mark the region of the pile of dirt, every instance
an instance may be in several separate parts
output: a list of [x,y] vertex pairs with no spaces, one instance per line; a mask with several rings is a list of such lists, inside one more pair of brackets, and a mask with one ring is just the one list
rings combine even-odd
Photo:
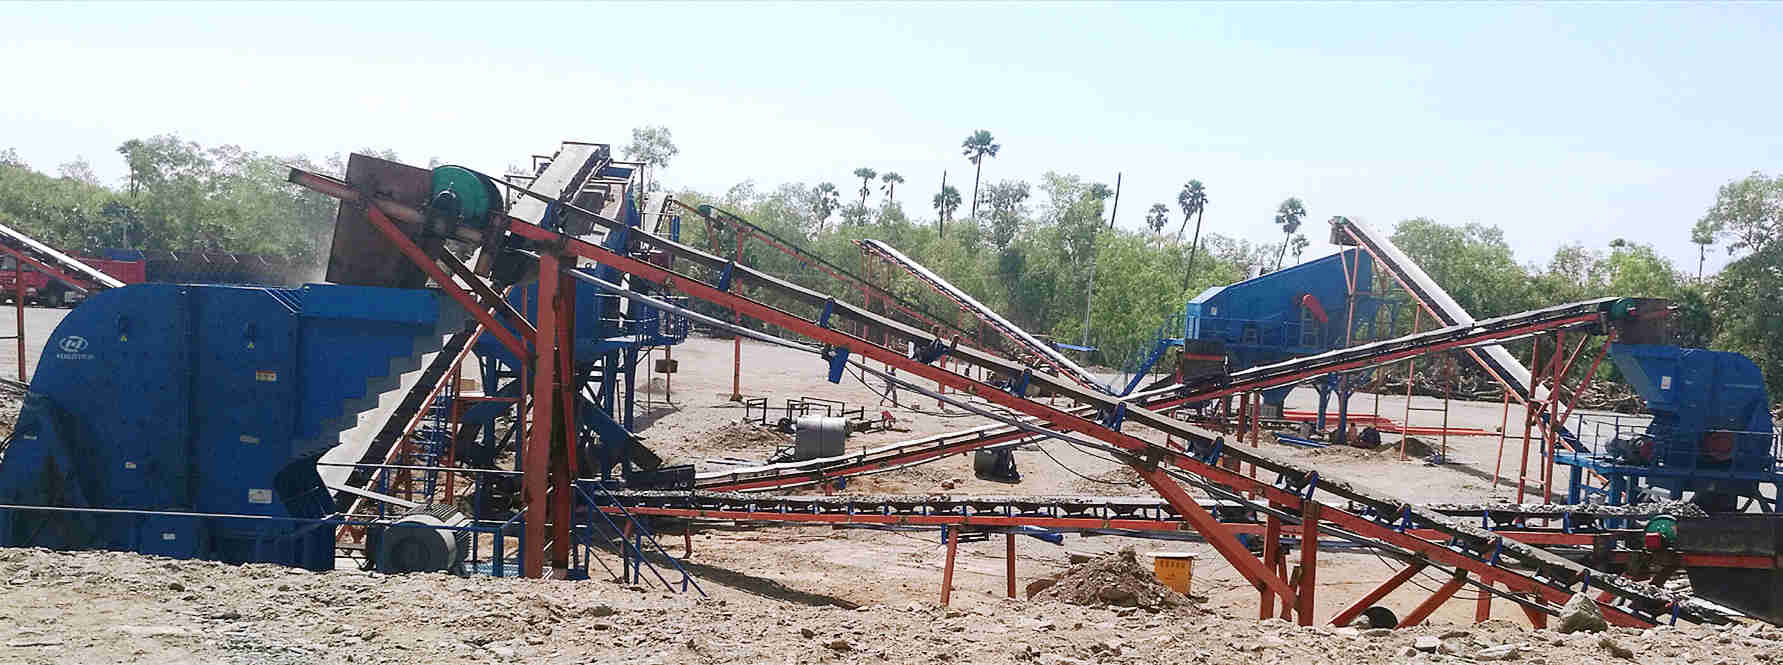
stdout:
[[791,441],[791,436],[776,431],[740,422],[731,422],[709,431],[689,437],[704,444],[702,447],[714,450],[735,451],[747,451],[763,456],[772,454],[777,447],[789,445]]
[[1074,605],[1136,607],[1152,611],[1191,606],[1189,598],[1159,583],[1153,573],[1140,564],[1133,548],[1127,547],[1115,552],[1071,567],[1051,585],[1038,593],[1037,598],[1057,600]]

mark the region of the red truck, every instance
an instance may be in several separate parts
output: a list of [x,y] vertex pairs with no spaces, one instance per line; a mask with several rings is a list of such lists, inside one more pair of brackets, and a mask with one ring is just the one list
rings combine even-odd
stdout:
[[[57,279],[52,278],[31,264],[26,263],[22,274],[26,303],[53,307],[72,306],[85,299],[85,292]],[[144,261],[118,261],[88,257],[74,256],[78,260],[127,284],[142,283],[146,278]],[[16,293],[14,265],[17,259],[10,255],[0,256],[0,302],[11,304]]]

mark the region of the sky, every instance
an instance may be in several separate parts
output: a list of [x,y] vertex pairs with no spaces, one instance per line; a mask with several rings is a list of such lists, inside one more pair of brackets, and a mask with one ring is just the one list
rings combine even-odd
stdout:
[[[762,4],[707,2],[593,4],[0,4],[0,142],[41,170],[84,157],[107,182],[121,181],[125,166],[114,149],[125,140],[169,133],[209,146],[232,143],[263,154],[324,156],[374,146],[424,166],[431,157],[497,172],[569,139],[624,144],[635,126],[666,125],[682,152],[660,176],[670,186],[719,193],[738,183],[835,182],[845,195],[858,189],[857,166],[903,174],[897,196],[911,214],[926,214],[943,175],[969,197],[973,174],[958,145],[973,129],[991,130],[1003,149],[984,164],[984,180],[1037,180],[1049,169],[1111,184],[1121,174],[1120,226],[1138,229],[1151,202],[1170,204],[1191,177],[1207,184],[1206,230],[1257,241],[1279,240],[1272,211],[1287,196],[1304,200],[1313,254],[1326,244],[1325,219],[1338,214],[1384,228],[1410,216],[1501,227],[1521,262],[1543,264],[1564,243],[1602,249],[1617,237],[1651,244],[1690,273],[1698,260],[1687,230],[1713,202],[1718,186],[1753,172],[1783,173],[1783,93],[1774,68],[1783,58],[1783,4],[1591,4],[835,3]],[[1727,259],[1718,248],[1708,256],[1711,273]]]

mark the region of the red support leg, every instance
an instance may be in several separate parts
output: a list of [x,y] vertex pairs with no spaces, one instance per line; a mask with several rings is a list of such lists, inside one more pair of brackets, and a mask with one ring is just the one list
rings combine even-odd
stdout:
[[[731,401],[742,401],[740,390],[740,363],[741,335],[733,335],[733,390],[730,397]],[[739,227],[737,234],[734,257],[734,262],[741,264],[741,248],[743,236],[742,231]],[[733,309],[733,322],[741,326],[741,313]]]
[[941,606],[945,607],[949,606],[951,595],[953,576],[960,530],[958,527],[952,527],[948,529],[947,551],[941,593]]
[[23,262],[18,258],[14,256],[15,310],[18,380],[22,383],[29,383],[26,360],[25,325],[25,290],[22,277]]
[[[572,376],[574,333],[573,289],[554,288],[554,299],[540,304],[549,304],[554,310],[560,347],[554,356],[550,356],[556,364],[556,375],[549,398],[556,401],[559,430],[552,438],[551,461],[553,483],[552,512],[552,564],[556,575],[564,575],[569,569],[575,494],[576,459],[573,454],[576,429],[572,395],[566,381]],[[561,286],[561,276],[554,276],[552,281]],[[546,356],[540,356],[543,363]]]
[[[1266,567],[1277,570],[1282,559],[1280,547],[1282,524],[1279,518],[1273,515],[1267,515],[1266,522],[1263,549],[1263,561]],[[1275,616],[1274,605],[1275,594],[1270,590],[1265,588],[1260,590],[1260,602],[1259,619],[1267,619]]]
[[538,351],[534,363],[531,429],[523,454],[523,475],[524,495],[527,502],[524,532],[526,540],[523,576],[536,579],[542,576],[549,515],[549,477],[553,436],[556,425],[554,390],[557,382],[555,354],[558,329],[556,307],[550,305],[555,302],[560,267],[558,256],[547,253],[540,255],[538,324],[535,347]]
[[1480,588],[1480,595],[1476,603],[1475,617],[1474,618],[1475,623],[1481,623],[1490,620],[1492,599],[1491,587],[1491,583],[1487,583]]
[[1427,564],[1421,561],[1409,565],[1347,607],[1332,618],[1332,625],[1343,626],[1348,625],[1383,598],[1426,568]]
[[1457,570],[1453,577],[1417,607],[1399,623],[1399,628],[1409,628],[1420,624],[1445,602],[1451,598],[1466,583],[1467,575],[1465,571]]
[[1016,559],[1015,534],[1006,534],[1006,596],[1012,599],[1016,597]]
[[1320,504],[1308,501],[1303,510],[1303,520],[1301,530],[1301,576],[1296,611],[1299,625],[1309,626],[1313,623],[1316,583],[1318,541],[1318,528]]
[[1547,627],[1548,618],[1548,614],[1536,608],[1527,605],[1519,604],[1519,608],[1523,611],[1530,622],[1532,627],[1536,629],[1543,629]]

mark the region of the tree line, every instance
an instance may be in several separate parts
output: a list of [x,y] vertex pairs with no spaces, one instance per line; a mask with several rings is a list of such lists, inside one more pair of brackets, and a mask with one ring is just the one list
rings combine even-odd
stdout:
[[[887,241],[1032,332],[1099,347],[1091,361],[1116,366],[1150,343],[1161,324],[1199,291],[1280,268],[1310,245],[1300,231],[1311,205],[1289,197],[1274,210],[1280,241],[1257,242],[1217,232],[1216,181],[1187,178],[1173,206],[1151,203],[1141,230],[1112,227],[1109,186],[1067,171],[1048,171],[1036,181],[983,178],[986,164],[1003,150],[990,131],[977,130],[960,145],[975,174],[969,199],[951,184],[932,195],[920,218],[904,211],[904,177],[864,165],[851,173],[860,183],[848,200],[833,182],[783,184],[767,190],[748,180],[721,193],[684,190],[677,195],[693,204],[714,203],[786,238],[801,238],[810,250],[858,274],[873,274],[853,242],[867,237]],[[1600,247],[1564,246],[1544,263],[1518,263],[1500,228],[1476,223],[1453,225],[1422,217],[1394,224],[1392,239],[1475,316],[1488,317],[1598,296],[1662,297],[1676,302],[1679,343],[1738,351],[1752,357],[1766,373],[1773,396],[1783,396],[1783,287],[1783,178],[1756,173],[1721,187],[1715,204],[1686,229],[1701,258],[1718,247],[1735,258],[1713,276],[1680,269],[1646,245],[1613,238]],[[0,221],[60,248],[78,251],[98,247],[261,253],[324,261],[336,202],[284,183],[286,165],[341,174],[345,157],[273,156],[225,145],[213,148],[165,135],[125,142],[116,150],[128,167],[123,183],[102,184],[84,159],[60,164],[53,175],[24,164],[12,150],[0,151]],[[846,297],[848,290],[819,271],[766,247],[744,245],[744,261]],[[662,170],[678,154],[667,128],[641,128],[622,152]],[[915,281],[894,277],[875,280],[970,329],[975,323]],[[683,241],[729,251],[735,237],[712,237],[702,224],[683,224]],[[1397,332],[1410,331],[1409,311]]]

